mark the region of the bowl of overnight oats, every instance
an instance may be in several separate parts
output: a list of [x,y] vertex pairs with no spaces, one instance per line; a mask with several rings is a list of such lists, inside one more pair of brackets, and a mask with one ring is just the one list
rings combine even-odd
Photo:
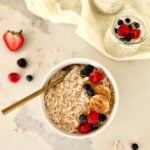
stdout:
[[62,62],[54,67],[48,74],[43,84],[43,86],[51,83],[58,80],[60,78],[64,79],[59,83],[48,90],[41,96],[41,104],[42,112],[47,122],[53,130],[62,135],[71,138],[80,139],[87,138],[100,133],[109,126],[113,119],[117,111],[119,100],[119,94],[117,86],[115,81],[113,77],[109,71],[102,65],[92,60],[81,58],[77,58],[73,59],[70,59]]

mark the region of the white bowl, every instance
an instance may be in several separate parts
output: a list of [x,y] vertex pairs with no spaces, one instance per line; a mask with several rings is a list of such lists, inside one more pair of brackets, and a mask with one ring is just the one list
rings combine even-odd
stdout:
[[89,138],[95,135],[102,133],[110,124],[114,118],[116,114],[118,108],[119,102],[119,92],[115,81],[111,73],[102,65],[101,64],[89,59],[79,58],[74,58],[76,59],[72,59],[66,60],[60,63],[54,67],[50,71],[46,77],[44,81],[42,86],[43,86],[48,83],[48,82],[53,75],[66,66],[73,64],[89,64],[97,68],[101,68],[107,76],[111,82],[114,89],[115,99],[114,107],[113,108],[110,116],[104,124],[96,130],[86,134],[71,134],[66,132],[62,130],[57,128],[53,122],[48,118],[48,115],[46,111],[44,100],[44,94],[42,94],[40,98],[42,100],[40,101],[41,107],[42,113],[43,113],[46,120],[51,129],[55,131],[60,135],[70,138],[77,139],[82,139]]

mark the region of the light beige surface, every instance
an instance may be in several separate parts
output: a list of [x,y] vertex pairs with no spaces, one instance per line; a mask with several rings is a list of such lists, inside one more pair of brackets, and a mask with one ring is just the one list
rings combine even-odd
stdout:
[[112,59],[119,60],[137,60],[150,59],[150,46],[149,42],[150,42],[149,36],[145,44],[141,47],[140,47],[139,51],[132,56],[122,58],[118,58],[111,55],[106,52],[105,47],[103,41],[106,30],[110,27],[113,20],[115,16],[116,15],[124,11],[129,10],[133,11],[139,15],[143,16],[149,23],[150,19],[150,15],[149,10],[150,5],[149,0],[142,0],[144,1],[138,0],[125,0],[125,3],[123,9],[114,15],[107,15],[100,12],[94,7],[93,2],[92,0],[71,0],[73,1],[65,0],[36,0],[38,1],[32,0],[25,0],[26,3],[29,10],[39,16],[47,20],[49,20],[56,23],[67,23],[76,24],[77,28],[76,33],[87,42],[97,49],[100,52],[104,55]]

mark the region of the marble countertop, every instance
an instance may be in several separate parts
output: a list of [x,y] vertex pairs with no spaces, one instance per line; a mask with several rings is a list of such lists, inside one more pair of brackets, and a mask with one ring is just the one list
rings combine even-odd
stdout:
[[[39,88],[45,76],[51,68],[59,62],[68,58],[83,57],[95,60],[106,66],[113,74],[118,84],[120,92],[120,104],[118,112],[110,127],[101,134],[86,140],[73,140],[62,137],[53,132],[46,124],[40,111],[38,98],[6,116],[0,116],[0,149],[5,150],[24,150],[28,149],[37,150],[96,150],[115,150],[114,143],[120,140],[117,150],[130,150],[130,144],[133,142],[137,142],[140,146],[140,150],[150,150],[150,141],[149,143],[150,135],[149,133],[150,129],[150,121],[149,117],[150,111],[149,107],[150,103],[149,99],[150,97],[150,61],[118,62],[110,60],[102,55],[95,49],[90,46],[76,35],[74,31],[76,27],[71,25],[55,24],[45,21],[35,16],[28,11],[23,1],[17,0],[1,0],[0,5],[0,66],[1,70],[0,75],[0,106],[1,108],[29,94]],[[24,35],[25,33],[26,42],[23,48],[20,52],[14,54],[8,51],[3,43],[2,36],[4,32],[9,29],[16,30],[23,29]],[[7,74],[13,71],[18,71],[22,77],[21,81],[16,86],[7,81]],[[16,60],[21,57],[24,57],[28,59],[29,65],[27,69],[21,69],[17,67]],[[28,74],[33,74],[34,78],[33,82],[27,82],[24,76]]]

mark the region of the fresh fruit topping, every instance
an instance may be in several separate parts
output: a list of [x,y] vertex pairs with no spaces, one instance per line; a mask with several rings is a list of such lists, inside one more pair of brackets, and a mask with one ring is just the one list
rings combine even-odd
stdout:
[[104,77],[104,73],[96,70],[93,70],[93,72],[91,72],[89,76],[89,80],[93,83],[95,83],[95,84],[101,81]]
[[118,20],[118,25],[122,25],[123,24],[123,20]]
[[103,114],[99,114],[99,120],[101,121],[105,121],[107,119],[106,115]]
[[33,80],[33,76],[31,75],[27,75],[26,78],[27,81],[32,81]]
[[93,89],[92,88],[88,88],[90,89],[87,89],[87,95],[91,97],[91,96],[95,96],[93,95],[95,94]]
[[5,32],[3,36],[3,39],[7,47],[10,51],[15,52],[19,50],[22,46],[24,42],[24,37],[22,33],[22,30],[18,32],[10,31]]
[[131,31],[131,35],[132,39],[138,39],[140,37],[141,31],[142,30],[136,29],[132,29]]
[[83,88],[87,90],[91,89],[91,85],[89,84],[85,84],[84,83]]
[[17,63],[19,67],[24,68],[27,66],[27,62],[25,58],[22,58],[18,59]]
[[110,104],[109,103],[109,99],[107,97],[100,94],[99,95],[95,95],[90,98],[89,105],[90,109],[95,111],[101,114],[104,114],[108,112],[109,110]]
[[131,35],[128,35],[122,38],[120,38],[120,40],[126,42],[130,42],[132,39]]
[[122,25],[118,28],[118,30],[117,34],[120,36],[124,36],[129,35],[131,30],[129,29],[131,28],[127,27],[129,26],[124,24]]
[[86,72],[84,71],[86,70],[81,70],[80,73],[81,77],[83,78],[88,76]]
[[131,146],[133,150],[138,150],[139,148],[139,147],[137,143],[133,143]]
[[9,78],[10,82],[17,83],[20,79],[20,75],[17,73],[13,72],[8,75],[8,80]]
[[98,123],[99,119],[99,114],[95,111],[89,111],[91,112],[87,115],[87,119],[88,123],[93,124],[94,124]]
[[116,27],[114,31],[116,32],[114,33],[117,33],[118,29]]
[[79,118],[81,124],[88,122],[87,121],[87,116],[85,114],[81,114]]
[[98,129],[98,125],[92,124],[91,127],[92,132],[93,131],[97,129]]
[[140,26],[140,24],[135,22],[134,25],[135,28],[139,28]]
[[130,18],[126,18],[125,21],[126,23],[130,23],[131,21],[131,19]]
[[89,74],[93,71],[94,67],[90,65],[89,65],[85,66],[85,67],[82,71],[81,69],[80,75],[81,73],[81,77],[85,77],[89,76]]
[[89,133],[91,130],[91,124],[87,123],[83,123],[85,124],[81,124],[78,128],[79,133],[84,133],[82,134]]

